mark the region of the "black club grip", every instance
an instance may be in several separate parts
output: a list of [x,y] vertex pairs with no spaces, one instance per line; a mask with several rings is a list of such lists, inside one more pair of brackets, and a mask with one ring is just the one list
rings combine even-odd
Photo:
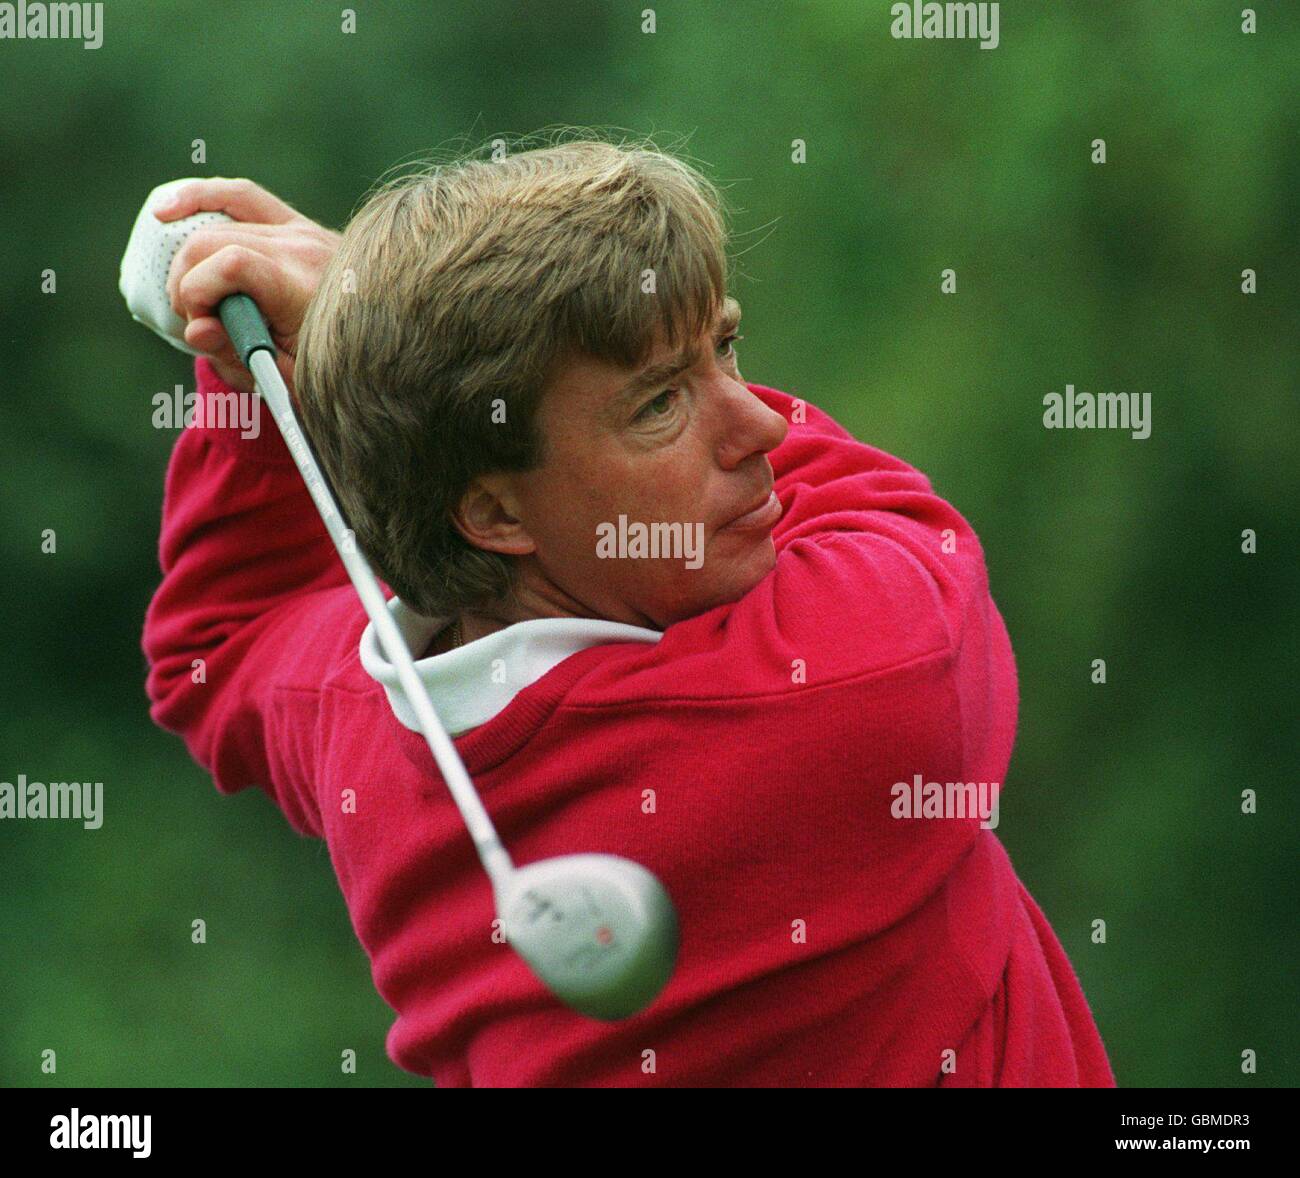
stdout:
[[219,307],[220,318],[240,359],[246,367],[253,351],[267,349],[274,359],[277,351],[260,310],[249,296],[242,294],[234,294],[223,299]]

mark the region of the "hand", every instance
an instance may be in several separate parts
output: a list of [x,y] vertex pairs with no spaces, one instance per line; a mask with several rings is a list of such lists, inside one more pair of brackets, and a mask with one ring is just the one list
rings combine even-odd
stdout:
[[279,352],[275,360],[291,391],[298,336],[305,311],[342,236],[315,223],[248,179],[211,178],[179,187],[170,203],[153,210],[159,221],[169,222],[203,211],[225,211],[234,221],[203,226],[187,239],[170,266],[166,294],[177,314],[186,320],[185,343],[208,356],[223,381],[241,392],[251,392],[255,386],[250,374],[237,356],[216,311],[222,299],[231,293],[247,293],[260,307]]

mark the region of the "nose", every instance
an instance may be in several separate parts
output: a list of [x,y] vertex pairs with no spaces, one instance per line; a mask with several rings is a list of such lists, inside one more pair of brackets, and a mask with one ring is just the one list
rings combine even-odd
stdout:
[[789,424],[782,414],[770,408],[741,382],[729,379],[721,400],[722,410],[719,414],[717,452],[720,466],[727,471],[736,468],[756,453],[765,454],[778,447],[788,434]]

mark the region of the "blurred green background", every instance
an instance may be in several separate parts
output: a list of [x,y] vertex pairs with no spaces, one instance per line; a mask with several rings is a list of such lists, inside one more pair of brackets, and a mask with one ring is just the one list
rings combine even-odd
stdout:
[[[723,185],[734,211],[744,375],[819,403],[860,437],[918,465],[979,531],[1021,671],[1021,721],[998,833],[1076,966],[1122,1085],[1294,1085],[1297,510],[1297,4],[1260,0],[1258,34],[1242,35],[1240,0],[1002,3],[1000,46],[892,39],[885,0],[635,0],[356,2],[356,33],[341,32],[342,4],[107,3],[100,50],[65,42],[0,41],[0,475],[3,638],[0,780],[103,779],[106,819],[94,833],[73,822],[0,822],[0,1082],[9,1085],[428,1085],[391,1065],[382,1048],[390,1019],[353,934],[323,844],[298,838],[260,793],[222,799],[179,742],[149,723],[139,629],[155,584],[162,476],[175,433],[151,428],[152,395],[194,380],[186,358],[131,322],[116,290],[118,262],[139,204],[152,186],[181,175],[247,175],[336,229],[380,172],[431,149],[564,123],[619,129],[681,147]],[[1065,387],[1151,394],[1153,435],[1044,430],[1042,398]],[[193,917],[208,921],[208,946],[189,943]],[[1241,790],[1258,790],[1258,815],[1240,814]],[[340,1074],[342,1048],[358,1051],[358,1075]],[[39,1052],[53,1047],[58,1075],[41,1075]],[[957,271],[957,294],[940,294],[940,270]],[[1244,1049],[1258,1052],[1258,1075],[1242,1076]],[[1258,294],[1241,293],[1244,268],[1258,271]],[[1242,554],[1242,529],[1257,531],[1258,554]],[[207,165],[190,162],[193,139],[206,140]],[[57,554],[40,552],[44,528],[56,529]],[[43,270],[57,272],[57,294],[40,292]],[[807,141],[807,163],[791,162],[792,140]],[[1107,944],[1089,939],[1096,918],[1107,921]],[[1108,683],[1091,683],[1096,658],[1106,659]],[[1089,160],[1099,136],[1109,162]]]

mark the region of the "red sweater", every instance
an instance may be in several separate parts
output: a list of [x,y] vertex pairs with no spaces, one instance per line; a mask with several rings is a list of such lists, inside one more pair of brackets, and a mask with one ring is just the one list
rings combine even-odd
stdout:
[[[784,515],[774,530],[777,566],[740,600],[668,627],[659,643],[609,642],[571,655],[517,695],[499,714],[455,742],[516,863],[585,850],[628,856],[656,873],[677,905],[682,939],[675,975],[650,1009],[623,1023],[594,1022],[559,1005],[493,931],[493,896],[424,739],[402,725],[357,656],[366,618],[269,413],[257,440],[240,439],[238,426],[182,430],[167,473],[160,547],[163,579],[147,611],[143,636],[153,720],[180,736],[223,793],[262,787],[299,832],[324,839],[379,991],[398,1014],[386,1046],[397,1065],[447,1086],[555,1085],[642,1086],[1114,1086],[1114,1077],[1082,991],[1054,933],[980,817],[894,817],[894,783],[1003,782],[1016,732],[1017,687],[1013,656],[974,531],[915,468],[856,440],[825,414],[771,388],[748,387],[793,424],[771,459]],[[203,358],[196,363],[200,393],[229,391]]]

